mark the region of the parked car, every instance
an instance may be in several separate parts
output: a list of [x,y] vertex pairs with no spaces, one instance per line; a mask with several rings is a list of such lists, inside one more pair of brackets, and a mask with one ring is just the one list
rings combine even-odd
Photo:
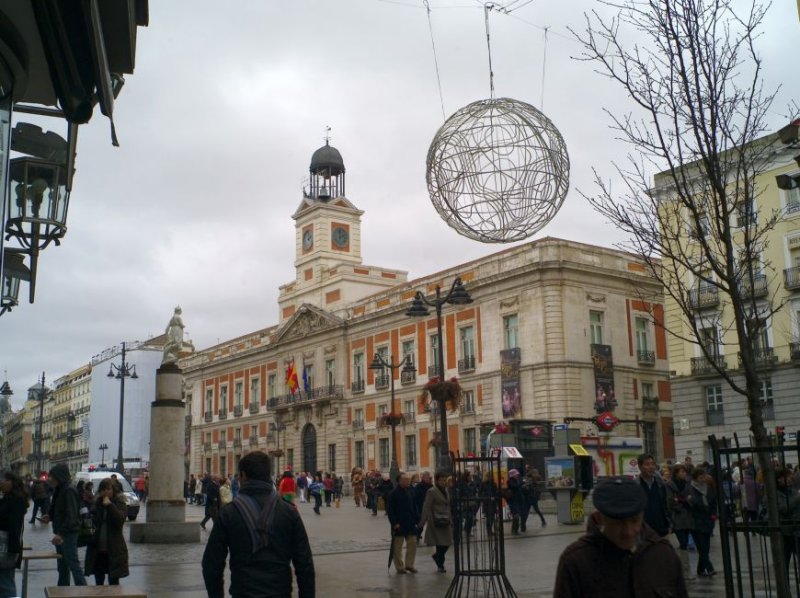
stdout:
[[[135,521],[140,510],[140,502],[130,483],[124,477],[117,473],[117,479],[122,486],[124,495],[127,503],[127,518],[131,521]],[[87,482],[91,481],[96,492],[100,481],[108,477],[117,472],[109,471],[96,471],[86,472],[82,471],[75,474],[75,482],[82,481]]]

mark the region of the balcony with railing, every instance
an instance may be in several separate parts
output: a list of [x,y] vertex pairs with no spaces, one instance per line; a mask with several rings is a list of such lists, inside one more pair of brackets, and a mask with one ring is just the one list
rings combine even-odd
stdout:
[[722,408],[716,409],[706,409],[706,425],[724,425],[724,412]]
[[475,407],[474,403],[465,403],[461,405],[460,409],[460,413],[463,415],[471,415],[475,413]]
[[416,371],[412,372],[413,371],[401,371],[400,378],[401,385],[412,385],[416,383]]
[[353,431],[359,431],[364,429],[364,421],[362,420],[354,420],[352,423],[352,427]]
[[768,292],[767,279],[766,275],[762,274],[754,275],[752,285],[749,280],[743,280],[739,286],[739,290],[743,298],[758,298],[766,296]]
[[375,376],[374,384],[375,390],[384,390],[389,388],[390,382],[389,375],[385,373],[381,373]]
[[361,380],[356,380],[351,383],[351,390],[352,394],[360,394],[364,392],[365,386],[364,379],[359,379]]
[[793,267],[791,268],[787,268],[783,270],[784,284],[785,289],[790,290],[796,290],[800,289],[800,267]]
[[[754,349],[754,355],[756,368],[765,369],[773,368],[777,364],[778,358],[774,353],[774,349],[771,347],[767,347],[762,349],[758,348]],[[739,368],[743,367],[741,353],[738,354],[739,360]]]
[[644,410],[659,410],[659,401],[658,397],[642,397],[642,406]]
[[211,422],[213,418],[213,413],[209,411],[204,414],[204,421],[207,423]]
[[790,342],[789,344],[790,360],[796,363],[800,363],[800,342]]
[[251,414],[255,414],[259,413],[260,404],[256,401],[251,401],[249,405],[249,413]]
[[694,289],[690,289],[688,293],[688,304],[691,309],[702,309],[715,307],[719,305],[719,294],[717,286],[707,285],[702,285]]
[[656,356],[654,351],[644,350],[637,350],[637,360],[638,364],[643,365],[655,365],[656,360]]
[[410,423],[414,423],[416,419],[416,413],[412,411],[408,412],[403,413],[404,420],[406,424]]
[[239,438],[234,438],[233,443],[233,447],[236,448],[241,448],[242,446],[242,440],[239,436]]
[[218,416],[219,420],[223,420],[227,419],[227,409],[220,409],[219,412]]
[[212,443],[210,442],[206,442],[203,444],[203,448],[204,452],[211,452],[212,448]]
[[220,439],[218,442],[218,448],[221,450],[226,450],[227,448],[227,441],[224,439]]
[[458,372],[463,373],[470,372],[475,370],[475,355],[468,355],[463,358],[458,360]]
[[437,365],[432,365],[428,366],[428,377],[429,379],[434,378],[439,376],[439,366]]
[[334,401],[340,401],[344,399],[344,393],[343,386],[339,385],[318,387],[307,391],[298,391],[293,394],[290,393],[279,397],[275,397],[269,401],[269,407],[278,410],[284,410],[294,406],[322,403]]
[[238,417],[242,416],[243,412],[243,405],[235,405],[234,408],[234,412],[233,410],[234,417]]
[[716,365],[721,370],[725,370],[727,366],[724,356],[716,356],[713,361],[709,361],[706,357],[692,357],[690,362],[692,375],[699,376],[713,376],[718,374],[718,372],[714,365]]

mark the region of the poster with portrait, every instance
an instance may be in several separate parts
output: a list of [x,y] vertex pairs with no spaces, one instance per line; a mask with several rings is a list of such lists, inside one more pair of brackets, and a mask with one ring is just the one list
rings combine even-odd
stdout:
[[612,353],[612,349],[610,345],[591,344],[591,357],[593,364],[595,384],[595,409],[598,414],[613,410],[617,405],[614,387],[614,375]]
[[512,418],[518,416],[521,411],[520,376],[520,371],[521,353],[520,348],[501,350],[501,395],[502,413],[504,418]]

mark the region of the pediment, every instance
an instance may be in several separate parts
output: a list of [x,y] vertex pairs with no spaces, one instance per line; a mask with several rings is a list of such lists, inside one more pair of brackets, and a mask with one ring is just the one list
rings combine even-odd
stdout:
[[310,304],[303,304],[291,318],[286,323],[281,330],[277,333],[276,342],[299,338],[330,328],[338,327],[344,325],[344,320],[328,312]]

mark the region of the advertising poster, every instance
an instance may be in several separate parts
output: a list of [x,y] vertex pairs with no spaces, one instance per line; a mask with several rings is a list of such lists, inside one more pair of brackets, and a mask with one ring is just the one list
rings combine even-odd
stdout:
[[575,462],[573,457],[552,457],[545,459],[545,483],[547,488],[575,488]]
[[612,353],[612,349],[610,345],[591,344],[591,357],[593,364],[595,384],[595,409],[598,414],[613,410],[617,405],[614,387],[614,377]]
[[520,371],[521,353],[520,348],[501,350],[501,399],[503,418],[512,418],[518,416],[521,411],[520,376]]

